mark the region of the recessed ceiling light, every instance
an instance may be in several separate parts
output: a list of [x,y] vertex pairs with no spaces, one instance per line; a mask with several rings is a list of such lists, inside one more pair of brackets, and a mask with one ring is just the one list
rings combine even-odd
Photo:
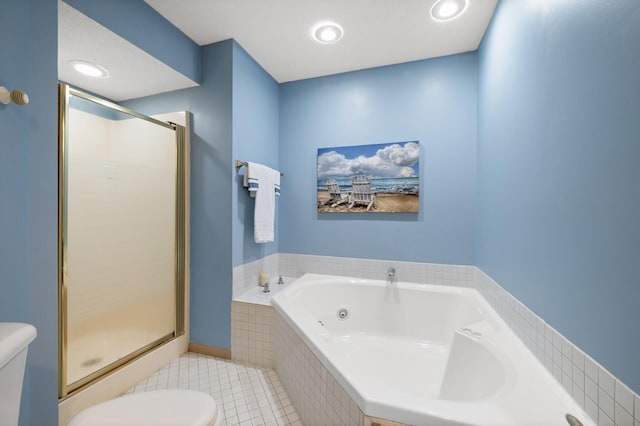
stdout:
[[433,20],[440,21],[448,21],[453,19],[461,15],[466,9],[468,5],[468,0],[438,0],[432,7],[430,11],[431,16]]
[[99,78],[109,78],[109,72],[105,68],[87,61],[79,60],[73,60],[69,62],[77,72],[90,77]]
[[329,44],[334,43],[338,41],[342,38],[343,34],[343,30],[341,26],[334,22],[323,22],[315,25],[312,29],[311,33],[314,39],[318,42],[322,44]]

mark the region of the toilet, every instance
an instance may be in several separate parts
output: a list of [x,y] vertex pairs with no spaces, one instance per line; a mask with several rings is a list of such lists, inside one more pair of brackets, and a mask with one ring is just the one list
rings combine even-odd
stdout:
[[223,416],[220,412],[215,401],[210,395],[200,392],[189,390],[158,390],[122,396],[90,407],[82,411],[72,418],[67,426],[221,426],[223,422]]
[[17,323],[8,323],[2,322],[0,325],[0,418],[2,426],[14,426],[18,424],[21,395],[28,348],[29,344],[36,338],[36,330],[32,325]]

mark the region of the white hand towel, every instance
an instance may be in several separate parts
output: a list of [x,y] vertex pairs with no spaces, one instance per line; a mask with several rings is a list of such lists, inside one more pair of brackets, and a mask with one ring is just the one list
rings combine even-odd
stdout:
[[254,242],[259,243],[273,242],[274,238],[275,204],[275,196],[280,194],[280,172],[270,168],[261,164],[249,162],[246,168],[245,179],[245,183],[251,195],[255,197],[254,226]]

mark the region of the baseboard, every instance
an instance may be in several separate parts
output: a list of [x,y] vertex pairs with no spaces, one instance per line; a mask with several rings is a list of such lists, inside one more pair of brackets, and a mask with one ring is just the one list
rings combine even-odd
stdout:
[[198,343],[190,342],[188,346],[188,351],[216,357],[216,358],[231,359],[231,351],[228,349],[216,347]]

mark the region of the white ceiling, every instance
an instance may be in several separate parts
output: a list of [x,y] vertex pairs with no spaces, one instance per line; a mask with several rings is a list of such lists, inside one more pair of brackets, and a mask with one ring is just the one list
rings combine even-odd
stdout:
[[[58,7],[58,79],[65,82],[115,101],[121,101],[198,85],[193,81],[109,30],[60,0]],[[78,59],[88,61],[99,65],[109,70],[110,78],[98,79],[84,76],[73,69],[69,61]]]
[[[152,7],[201,46],[233,37],[278,83],[471,51],[478,47],[498,0],[468,0],[469,6],[464,14],[450,22],[434,22],[428,14],[435,0],[144,0]],[[116,101],[120,101],[195,86],[196,83],[86,16],[59,0],[59,34],[58,71],[60,80]],[[344,38],[337,43],[329,45],[317,44],[310,36],[311,28],[317,21],[334,20],[344,28]],[[107,68],[111,75],[109,79],[92,79],[76,73],[67,62],[74,59],[88,60]]]
[[[437,22],[430,19],[429,10],[436,0],[180,0],[144,0],[188,36],[201,45],[233,38],[268,72],[279,82],[284,82],[476,50],[481,40],[498,0],[468,0],[469,6],[464,14],[449,22]],[[315,22],[332,19],[344,28],[344,38],[333,45],[321,45],[311,40],[310,31]]]

